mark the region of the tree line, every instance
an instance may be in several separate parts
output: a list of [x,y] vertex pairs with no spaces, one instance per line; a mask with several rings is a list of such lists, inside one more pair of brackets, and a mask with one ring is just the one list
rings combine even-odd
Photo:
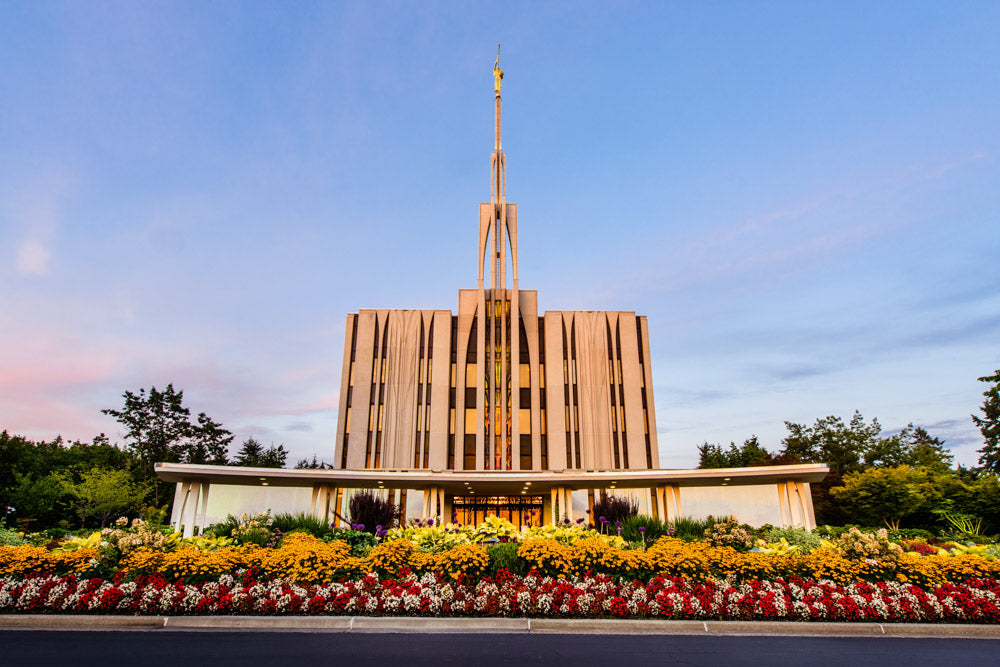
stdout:
[[877,418],[867,423],[859,411],[846,423],[838,416],[819,418],[812,426],[785,421],[787,433],[778,452],[769,452],[753,435],[740,445],[733,443],[726,447],[706,442],[698,446],[699,468],[766,466],[799,463],[827,463],[831,471],[823,481],[811,485],[817,523],[924,528],[946,526],[956,520],[985,520],[992,531],[1000,530],[1000,369],[978,380],[988,384],[980,414],[971,416],[984,438],[977,467],[953,466],[954,458],[943,441],[911,423],[898,433],[883,435]]
[[[60,435],[51,441],[37,441],[0,431],[0,520],[31,530],[55,527],[103,527],[111,519],[124,514],[135,516],[142,514],[163,520],[169,513],[173,499],[173,484],[163,482],[155,476],[154,466],[158,462],[167,462],[273,468],[284,468],[289,453],[282,444],[266,446],[251,436],[245,440],[234,455],[229,452],[234,435],[202,411],[192,418],[191,411],[184,403],[183,392],[168,384],[165,389],[150,388],[123,392],[123,407],[101,410],[122,425],[124,442],[120,447],[102,433],[89,442],[66,442]],[[314,458],[297,462],[297,467],[325,467],[325,463]]]

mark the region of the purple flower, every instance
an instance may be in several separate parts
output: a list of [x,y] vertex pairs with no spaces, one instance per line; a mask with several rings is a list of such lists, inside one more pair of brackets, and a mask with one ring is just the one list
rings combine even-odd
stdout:
[[599,522],[603,524],[605,524],[610,523],[608,519],[606,517],[602,516],[599,517]]
[[641,526],[637,528],[640,533],[644,533],[646,529],[645,528],[644,526]]
[[568,518],[564,518],[563,521],[564,524],[568,524],[570,523],[570,519]]
[[581,517],[582,518],[578,518],[576,521],[577,524],[581,524],[583,523],[585,519]]

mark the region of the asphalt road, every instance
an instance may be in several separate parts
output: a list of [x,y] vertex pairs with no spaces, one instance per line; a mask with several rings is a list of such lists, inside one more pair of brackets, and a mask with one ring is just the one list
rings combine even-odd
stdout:
[[638,636],[459,634],[357,634],[300,632],[102,631],[0,630],[0,665],[100,665],[104,667],[122,665],[188,667],[196,665],[362,665],[373,667],[384,665],[468,665],[479,667],[498,665],[579,665],[600,664],[618,667],[652,664],[719,665],[765,665],[775,664],[915,666],[966,664],[987,665],[1000,663],[1000,645],[995,641],[971,639],[873,638]]

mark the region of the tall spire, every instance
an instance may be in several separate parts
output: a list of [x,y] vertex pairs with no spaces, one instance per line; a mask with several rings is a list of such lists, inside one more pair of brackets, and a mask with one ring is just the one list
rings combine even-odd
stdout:
[[499,45],[493,70],[495,98],[495,145],[491,157],[491,175],[492,237],[491,270],[490,289],[506,289],[506,262],[504,257],[506,249],[504,239],[506,229],[506,188],[505,157],[501,144],[501,84],[503,73],[499,66],[500,45]]
[[500,115],[501,107],[500,103],[501,97],[501,84],[504,73],[499,67],[500,43],[498,45],[497,57],[493,69],[496,110],[495,115],[495,151],[501,151],[501,113]]
[[[490,160],[490,201],[479,206],[478,280],[476,317],[478,337],[475,357],[479,374],[477,399],[476,468],[480,470],[518,470],[520,463],[519,442],[512,435],[519,432],[519,373],[511,370],[519,368],[520,329],[517,245],[517,205],[506,200],[506,160],[501,145],[501,82],[504,74],[499,65],[499,46],[493,69],[495,114],[495,141]],[[484,282],[484,266],[489,263],[489,283]]]

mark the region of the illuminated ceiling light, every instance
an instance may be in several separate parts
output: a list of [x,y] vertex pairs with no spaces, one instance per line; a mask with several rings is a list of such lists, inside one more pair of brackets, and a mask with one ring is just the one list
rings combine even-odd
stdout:
[[724,481],[730,481],[731,478],[730,477],[726,477],[725,479],[724,477]]
[[269,485],[268,482],[265,481],[260,484],[263,486],[267,486]]
[[266,481],[267,478],[263,477],[260,477],[259,480],[262,481]]

